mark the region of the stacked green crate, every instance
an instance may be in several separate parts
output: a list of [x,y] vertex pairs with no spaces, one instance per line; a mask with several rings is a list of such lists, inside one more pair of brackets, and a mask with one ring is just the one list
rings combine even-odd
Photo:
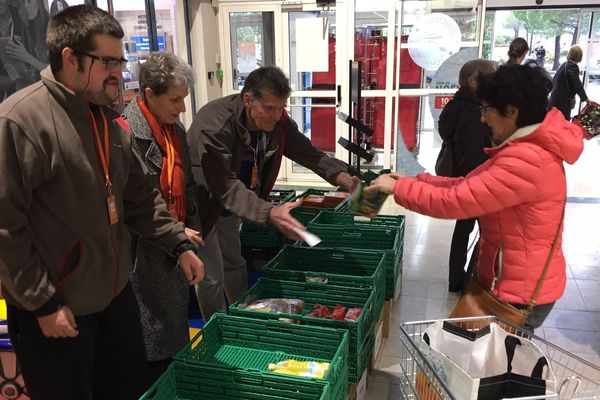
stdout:
[[386,279],[386,286],[385,299],[395,298],[396,281],[399,277],[403,249],[405,218],[403,215],[393,216],[378,216],[372,220],[346,213],[336,213],[328,211],[321,211],[308,225],[308,230],[321,238],[322,242],[317,246],[322,247],[329,247],[376,250],[384,250],[387,254],[385,271]]
[[[242,246],[253,248],[279,248],[283,243],[283,236],[275,227],[269,224],[262,226],[246,220],[244,220],[242,224],[241,233],[241,242]],[[272,190],[268,197],[268,201],[275,205],[279,205],[292,200],[296,195],[295,190]]]
[[[241,400],[286,399],[345,400],[347,387],[349,347],[348,333],[343,330],[306,326],[298,326],[278,321],[243,318],[222,314],[215,314],[191,342],[174,357],[175,383],[177,388],[193,389],[208,399],[237,399]],[[268,367],[270,363],[276,363],[289,359],[304,361],[330,362],[330,367],[323,379],[286,375],[270,371]]]
[[223,376],[218,368],[213,371],[219,383],[225,381],[222,387],[221,393],[207,392],[194,371],[190,370],[177,371],[175,364],[171,364],[165,372],[139,400],[260,400],[267,399],[327,400],[332,399],[330,383],[320,382],[300,381],[291,377],[258,377],[254,371],[245,371],[239,370],[232,373],[228,370]]
[[[303,325],[318,326],[345,329],[350,332],[349,351],[349,382],[354,383],[358,382],[371,356],[373,349],[373,329],[377,320],[375,316],[376,308],[376,293],[372,289],[347,286],[325,285],[317,283],[297,282],[260,278],[254,286],[240,299],[229,307],[229,313],[233,315],[264,319],[278,319],[283,318],[297,321]],[[257,300],[271,298],[296,299],[303,300],[305,304],[303,314],[262,312],[246,308],[250,304]],[[361,307],[362,311],[356,320],[340,320],[312,317],[307,316],[315,304],[320,304],[331,308],[340,303],[347,307]],[[304,339],[310,344],[311,338]]]
[[[291,211],[292,216],[294,217],[303,224],[306,225],[320,212],[325,209],[320,207],[304,206],[299,206]],[[311,195],[319,196],[323,196],[327,193],[332,191],[330,190],[308,189],[296,197],[294,200],[297,200],[305,198]],[[342,212],[347,210],[350,199],[350,195],[345,199],[331,209],[327,210],[338,212]]]
[[377,321],[383,308],[385,291],[385,279],[386,253],[382,251],[324,248],[312,248],[296,246],[286,246],[270,262],[263,267],[264,276],[273,279],[306,282],[319,282],[324,285],[337,285],[373,289],[375,293],[375,307],[374,316]]

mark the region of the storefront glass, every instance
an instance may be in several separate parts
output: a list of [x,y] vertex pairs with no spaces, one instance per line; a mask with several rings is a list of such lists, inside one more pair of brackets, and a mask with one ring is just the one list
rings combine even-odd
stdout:
[[274,29],[273,12],[233,12],[229,14],[231,46],[231,58],[233,62],[233,90],[241,90],[249,73],[263,65],[274,65],[274,42],[273,33]]
[[[45,45],[45,34],[49,18],[67,7],[90,2],[82,0],[0,0],[0,101],[9,95],[39,79],[39,73],[48,63]],[[145,59],[151,50],[147,27],[145,1],[141,0],[113,1],[112,5],[115,16],[122,26],[125,34],[123,41],[123,53],[128,62],[123,71],[123,100],[126,105],[136,94],[139,86],[137,77],[139,66]],[[176,14],[176,0],[155,0],[155,9],[158,50],[177,53]],[[109,9],[108,0],[97,0],[97,6],[105,10]],[[21,16],[28,16],[26,22]]]
[[[491,23],[485,28],[488,33],[485,44],[489,46],[490,52],[484,52],[484,56],[502,63],[506,61],[509,44],[516,37],[522,37],[528,42],[530,51],[525,58],[545,68],[552,77],[557,69],[565,62],[568,51],[574,45],[580,45],[583,51],[583,59],[579,64],[580,76],[589,98],[600,99],[600,11],[592,9],[565,8],[561,9],[544,9],[498,10],[489,12],[486,21]],[[576,115],[580,107],[578,95],[576,97],[577,103],[571,115]]]
[[176,53],[177,45],[177,38],[175,26],[176,20],[176,0],[154,0],[155,8],[157,43],[158,49],[152,49],[148,32],[146,7],[144,0],[134,1],[113,1],[114,13],[115,17],[121,24],[125,34],[123,39],[124,49],[124,56],[128,61],[123,70],[123,101],[125,105],[135,97],[139,90],[138,72],[139,66],[147,57],[150,51],[155,50]]

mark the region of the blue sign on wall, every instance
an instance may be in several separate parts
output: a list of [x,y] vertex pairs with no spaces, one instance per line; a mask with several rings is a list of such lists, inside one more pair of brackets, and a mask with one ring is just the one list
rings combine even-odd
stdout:
[[[150,47],[149,40],[148,36],[130,36],[130,40],[135,43],[135,50],[138,52],[150,52]],[[165,51],[165,36],[161,34],[158,38],[158,51]]]

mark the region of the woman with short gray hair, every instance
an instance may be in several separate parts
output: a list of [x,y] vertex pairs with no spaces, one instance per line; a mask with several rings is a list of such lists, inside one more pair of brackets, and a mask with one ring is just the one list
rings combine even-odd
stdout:
[[187,90],[194,84],[194,74],[189,64],[173,54],[165,52],[152,52],[144,63],[140,67],[139,76],[140,94],[143,100],[147,102],[146,91],[147,87],[152,90],[153,94],[158,96],[167,92],[170,88],[178,86],[185,86]]
[[[185,224],[188,237],[197,243],[202,245],[202,240],[198,232],[199,228],[195,200],[191,193],[193,186],[185,130],[179,120],[179,115],[186,110],[184,101],[193,82],[193,74],[189,65],[175,55],[164,52],[153,52],[140,67],[139,75],[140,93],[125,109],[124,116],[131,129],[133,147],[148,169],[154,185],[161,193],[173,218]],[[188,323],[188,298],[189,288],[182,270],[175,268],[177,260],[145,241],[134,240],[133,253],[135,265],[131,280],[140,307],[143,330],[151,381],[155,381],[171,362],[173,355],[189,342]]]

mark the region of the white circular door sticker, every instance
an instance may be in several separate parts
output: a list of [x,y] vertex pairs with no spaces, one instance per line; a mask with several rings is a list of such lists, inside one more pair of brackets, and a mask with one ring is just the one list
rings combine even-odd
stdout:
[[409,53],[414,62],[421,67],[427,70],[437,70],[442,63],[449,57],[459,51],[460,47],[461,37],[460,29],[456,21],[447,15],[442,13],[432,13],[424,16],[415,23],[412,28],[408,38],[408,45]]

